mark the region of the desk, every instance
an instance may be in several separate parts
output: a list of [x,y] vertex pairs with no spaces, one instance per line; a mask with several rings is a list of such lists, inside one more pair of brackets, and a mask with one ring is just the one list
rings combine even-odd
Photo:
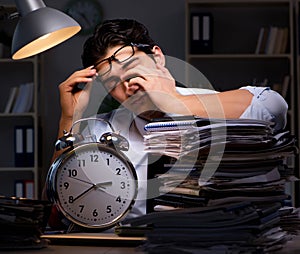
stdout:
[[119,237],[118,235],[111,233],[70,233],[68,234],[62,234],[42,235],[41,238],[49,240],[49,243],[47,247],[38,249],[18,250],[0,251],[0,254],[4,253],[15,254],[21,254],[25,253],[36,254],[92,254],[126,254],[133,253],[140,254],[145,253],[138,249],[138,246],[142,245],[146,238],[144,237]]
[[130,253],[140,254],[145,253],[139,251],[134,247],[113,247],[91,246],[74,246],[54,245],[50,245],[47,247],[42,249],[36,250],[23,250],[4,252],[0,252],[0,253],[19,254],[23,254],[27,253],[34,254],[132,254]]
[[[145,254],[145,252],[140,251],[138,248],[134,247],[110,247],[88,246],[57,246],[59,245],[52,246],[50,245],[49,247],[45,249],[38,252],[36,253],[47,253],[64,254],[68,253],[77,254],[112,254],[129,254],[133,253],[138,254]],[[276,254],[299,254],[300,252],[300,236],[297,236],[296,238],[286,244],[280,251],[276,252],[273,253]],[[19,254],[17,253],[9,253],[12,254]],[[35,253],[30,252],[33,254]]]
[[[133,254],[131,253],[138,254],[145,254],[145,252],[139,250],[138,247],[133,247],[135,246],[130,247],[113,245],[107,246],[101,246],[100,244],[97,246],[93,245],[93,246],[87,244],[83,245],[73,243],[73,245],[68,245],[58,244],[60,245],[51,244],[45,248],[40,249],[36,250],[21,250],[2,252],[0,250],[0,253],[19,254],[26,254],[24,253],[31,254],[64,254],[68,253],[73,254]],[[274,254],[300,254],[300,234],[291,241],[286,244],[280,251],[274,252]]]
[[[145,254],[146,252],[141,251],[136,247],[121,247],[115,246],[117,247],[105,246],[107,247],[99,246],[66,246],[50,245],[49,247],[42,251],[36,253],[52,253],[63,254],[67,253],[78,254],[103,254],[101,253],[110,254],[129,254],[133,253],[138,254]],[[293,240],[288,242],[282,249],[276,252],[273,253],[275,254],[299,254],[300,252],[300,234],[293,239]],[[9,253],[12,254],[19,254],[17,253]]]
[[[123,247],[101,246],[77,246],[71,245],[73,246],[59,245],[50,245],[47,247],[42,249],[36,250],[29,250],[15,251],[3,252],[1,253],[18,254],[62,254],[118,254],[145,254],[145,252],[139,251],[138,248],[132,247]],[[287,244],[283,249],[273,254],[300,254],[300,237],[296,237],[299,239],[295,239]]]

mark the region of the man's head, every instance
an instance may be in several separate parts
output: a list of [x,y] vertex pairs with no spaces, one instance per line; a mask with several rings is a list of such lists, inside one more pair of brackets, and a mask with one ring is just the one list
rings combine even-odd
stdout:
[[107,20],[96,27],[94,34],[86,41],[82,56],[82,60],[84,67],[94,66],[98,74],[98,78],[111,96],[124,106],[139,115],[149,111],[156,111],[157,107],[153,103],[149,97],[146,87],[149,78],[157,77],[157,64],[164,65],[164,56],[161,50],[150,36],[145,26],[135,20],[123,19]]
[[[149,32],[145,26],[135,20],[127,19],[115,19],[105,21],[96,27],[93,35],[87,39],[84,45],[82,57],[82,63],[85,68],[96,64],[99,60],[103,58],[109,48],[119,45],[123,45],[131,43],[140,44],[148,44],[151,48],[156,44],[153,39],[149,36]],[[146,53],[150,53],[148,47]]]

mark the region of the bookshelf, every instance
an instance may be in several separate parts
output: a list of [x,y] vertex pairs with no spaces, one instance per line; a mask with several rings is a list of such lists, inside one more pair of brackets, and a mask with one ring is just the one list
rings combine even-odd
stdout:
[[[249,0],[245,1],[231,0],[186,0],[186,61],[194,66],[204,74],[216,90],[223,91],[238,88],[244,85],[267,85],[279,91],[289,89],[285,97],[290,106],[289,115],[289,126],[294,130],[295,121],[294,116],[294,100],[292,97],[295,82],[294,77],[294,6],[293,1],[283,0]],[[262,28],[266,28],[270,29],[272,27],[280,28],[285,28],[288,32],[285,49],[278,52],[266,52],[267,48],[261,53],[256,52],[260,32]],[[200,18],[200,38],[206,30],[201,28],[203,25],[202,17],[206,15],[211,15],[210,24],[209,37],[206,42],[210,45],[211,49],[206,52],[202,50],[201,53],[192,53],[197,46],[194,42],[193,25],[194,20],[191,18],[198,14]],[[289,79],[288,86],[284,85],[287,76]],[[197,47],[201,46],[201,41]]]
[[[281,93],[285,98],[289,105],[287,128],[294,134],[299,136],[298,104],[297,99],[300,95],[296,80],[300,77],[300,62],[299,52],[297,52],[298,59],[296,64],[295,56],[300,44],[296,45],[295,39],[299,29],[294,29],[299,23],[299,1],[287,0],[186,0],[185,4],[186,20],[186,47],[185,51],[186,61],[194,66],[206,76],[215,90],[222,91],[238,88],[245,85],[269,86]],[[290,166],[297,168],[297,159],[290,162]],[[266,38],[264,44],[262,41],[263,31]],[[210,16],[208,23],[202,17]],[[194,47],[202,47],[202,50],[195,51]],[[194,16],[198,17],[195,22]],[[293,187],[290,192],[294,192]]]
[[[296,123],[295,122],[296,128],[296,132],[295,134],[298,138],[298,144],[300,144],[300,139],[299,141],[300,133],[300,128],[299,130],[300,124],[300,120],[299,116],[300,110],[299,100],[300,92],[300,44],[300,1],[296,0],[295,3],[295,55],[295,65],[296,63],[295,70],[295,75],[297,82],[295,85],[296,88],[294,92],[294,100],[298,107],[295,107]],[[297,182],[296,189],[296,199],[299,200],[299,205],[300,203],[300,184],[298,183]],[[300,159],[298,155],[297,160],[297,165],[300,165]],[[298,174],[297,177],[299,177],[300,175],[300,170],[298,170]]]
[[[39,56],[16,61],[10,58],[10,50],[8,46],[0,59],[0,82],[1,86],[0,101],[0,137],[1,141],[0,148],[0,195],[9,196],[16,196],[16,187],[23,183],[24,188],[19,195],[31,198],[38,198],[39,194],[38,188],[39,184],[38,147],[38,92],[39,70]],[[6,29],[6,33],[11,36],[16,24],[16,20],[11,21],[6,19],[0,19],[0,31]],[[13,86],[19,88],[15,97],[16,101],[13,101],[9,110],[7,106]],[[15,7],[2,6],[2,12],[6,7],[8,12],[12,13]],[[21,104],[18,110],[14,110],[14,105]]]

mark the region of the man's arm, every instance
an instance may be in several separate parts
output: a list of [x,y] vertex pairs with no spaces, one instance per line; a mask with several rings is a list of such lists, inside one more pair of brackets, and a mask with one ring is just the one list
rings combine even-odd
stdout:
[[189,95],[185,95],[177,94],[173,100],[169,99],[163,106],[163,110],[166,112],[187,115],[196,115],[201,117],[216,118],[239,118],[245,110],[250,104],[253,96],[249,91],[242,89],[238,89],[229,91],[211,94]]
[[[61,111],[61,115],[59,123],[58,134],[58,138],[63,137],[64,131],[70,131],[73,123],[74,119],[79,119],[82,113],[85,109],[87,105],[89,98],[89,94],[93,79],[96,74],[96,70],[92,66],[85,69],[78,71],[74,72],[69,78],[59,85],[60,99]],[[54,204],[51,212],[48,223],[51,228],[63,228],[66,226],[61,222],[62,216]],[[64,150],[57,151],[55,150],[52,157],[51,163],[53,163],[56,158],[63,153]],[[47,192],[47,187],[45,183],[42,193],[42,199],[46,200],[48,199]],[[87,83],[84,90],[78,90],[76,86],[79,83]]]

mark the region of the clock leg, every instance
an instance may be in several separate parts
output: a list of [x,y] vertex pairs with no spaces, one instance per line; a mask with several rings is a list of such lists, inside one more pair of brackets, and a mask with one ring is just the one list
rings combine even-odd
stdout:
[[67,230],[66,233],[68,233],[72,232],[75,226],[75,224],[74,223],[70,223],[70,225],[69,225]]

